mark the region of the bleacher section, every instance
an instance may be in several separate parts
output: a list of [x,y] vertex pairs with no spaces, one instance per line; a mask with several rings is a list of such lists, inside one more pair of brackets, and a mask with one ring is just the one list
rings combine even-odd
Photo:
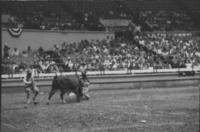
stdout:
[[148,10],[154,11],[165,10],[169,10],[167,11],[172,10],[180,10],[176,5],[174,1],[175,0],[125,0],[126,5],[133,11],[136,12]]
[[[169,27],[168,30],[195,30],[196,26],[193,21],[197,21],[195,20],[193,15],[198,15],[200,11],[199,0],[194,0],[190,1],[186,0],[74,0],[56,1],[52,0],[47,2],[43,1],[37,2],[32,1],[24,2],[2,2],[2,10],[3,14],[8,14],[15,17],[18,22],[23,23],[24,28],[40,29],[51,30],[105,30],[105,29],[99,20],[100,18],[107,19],[129,19],[134,21],[132,22],[140,22],[136,24],[144,26],[146,20],[139,18],[140,14],[148,11],[153,12],[149,17],[147,14],[146,19],[153,19],[154,17],[159,20],[154,21],[161,27],[157,28],[152,28],[152,30],[162,30],[167,28],[162,26],[166,24],[159,21],[161,19],[168,22],[173,24],[174,21],[180,21],[180,23],[186,23],[181,25],[178,29]],[[171,18],[167,15],[170,11],[174,14],[178,14],[179,15]],[[163,16],[159,16],[161,11],[168,12]],[[147,27],[154,24],[148,20]],[[194,12],[196,14],[191,14],[188,10],[191,10],[192,13]],[[185,25],[189,25],[190,28],[185,28]],[[181,7],[185,5],[187,7]],[[147,30],[144,27],[143,30]],[[158,24],[161,23],[161,25]]]
[[78,12],[87,13],[93,12],[97,15],[99,16],[97,17],[106,18],[112,19],[115,18],[120,18],[121,16],[120,17],[121,12],[120,7],[118,4],[113,1],[109,0],[93,0],[89,1],[77,0],[67,0],[69,1],[65,2],[67,6],[72,8],[74,10]]
[[199,13],[200,15],[200,1],[198,0],[181,0],[186,6],[187,4],[187,6],[191,11],[195,13]]
[[[123,32],[121,27],[116,34],[115,38],[107,36],[105,39],[89,40],[88,37],[84,41],[82,37],[80,42],[69,42],[57,43],[48,52],[47,49],[39,48],[38,50],[34,49],[34,54],[31,54],[33,50],[28,50],[21,53],[15,53],[9,54],[10,47],[4,44],[3,73],[20,73],[26,70],[26,67],[32,67],[43,73],[51,73],[57,71],[58,69],[63,72],[76,71],[78,67],[84,63],[88,65],[88,69],[98,71],[109,71],[137,69],[143,70],[148,69],[166,69],[194,67],[200,68],[200,52],[199,39],[194,38],[192,31],[197,31],[196,37],[199,38],[199,32],[198,19],[197,15],[200,9],[198,0],[193,0],[190,2],[186,0],[79,0],[53,1],[47,2],[42,1],[38,2],[33,1],[25,2],[2,2],[3,20],[3,26],[9,26],[13,23],[22,25],[24,29],[52,30],[58,33],[63,30],[84,30],[83,32],[87,34],[86,30],[98,31],[108,29],[109,26],[122,27],[124,25]],[[135,31],[133,27],[141,27],[142,31]],[[147,28],[155,32],[144,32]],[[116,35],[121,33],[120,38]],[[38,45],[42,45],[41,41]],[[49,40],[48,37],[44,38]]]
[[56,26],[61,26],[61,24],[69,25],[69,23],[73,24],[74,20],[73,22],[74,19],[69,13],[65,11],[61,8],[60,7],[59,3],[55,2],[42,2],[31,1],[27,2],[4,2],[2,8],[3,6],[3,12],[7,13],[16,18],[17,18],[17,21],[23,23],[24,27],[24,28],[35,29],[39,29],[44,28],[49,30],[53,28],[56,28]]

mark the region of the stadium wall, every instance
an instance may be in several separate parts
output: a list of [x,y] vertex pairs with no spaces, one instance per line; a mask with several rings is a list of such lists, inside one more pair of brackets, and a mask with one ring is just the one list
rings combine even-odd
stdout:
[[[107,90],[126,89],[136,89],[141,88],[139,89],[148,88],[160,88],[187,87],[192,87],[190,86],[196,87],[200,86],[200,73],[198,72],[193,76],[179,76],[177,72],[173,73],[153,73],[145,74],[147,73],[135,74],[116,74],[96,75],[89,75],[88,78],[89,79],[91,83],[90,88],[91,91],[96,90]],[[19,79],[2,79],[2,87],[1,89],[2,93],[6,92],[10,93],[17,92],[24,92],[24,84],[22,78],[17,78]],[[49,91],[51,87],[53,77],[46,77],[42,78],[35,78],[38,87],[41,88],[41,91]]]
[[15,47],[16,47],[21,51],[25,50],[29,46],[31,46],[32,49],[38,49],[41,45],[45,50],[53,48],[54,44],[61,44],[64,42],[80,42],[80,41],[85,39],[90,40],[100,40],[106,38],[107,36],[114,37],[114,33],[112,32],[93,31],[69,31],[65,32],[53,31],[32,30],[24,30],[20,36],[16,38],[11,36],[6,29],[3,29],[2,32],[2,44],[3,46],[6,42],[12,49]]

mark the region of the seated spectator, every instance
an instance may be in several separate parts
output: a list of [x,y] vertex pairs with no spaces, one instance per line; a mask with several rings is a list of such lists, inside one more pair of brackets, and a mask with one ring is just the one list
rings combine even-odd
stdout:
[[11,55],[9,55],[10,46],[9,48],[8,43],[5,43],[4,48],[4,57],[7,58]]
[[28,57],[28,55],[27,51],[22,51],[22,56],[24,57]]
[[14,48],[13,53],[12,51],[12,56],[19,56],[19,52],[17,48]]

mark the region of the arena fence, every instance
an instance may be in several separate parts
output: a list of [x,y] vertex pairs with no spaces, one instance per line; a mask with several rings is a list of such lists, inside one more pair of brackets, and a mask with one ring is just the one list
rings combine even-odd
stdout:
[[[125,70],[117,71],[88,71],[87,75],[91,76],[96,75],[108,75],[113,74],[111,75],[124,74],[128,74],[126,73],[132,74],[136,74],[153,73],[167,73],[184,72],[191,71],[196,72],[200,72],[200,68],[198,67],[196,68],[184,68],[168,69],[155,69],[151,68],[153,69],[141,70],[133,70],[129,71]],[[33,70],[33,76],[36,78],[45,78],[52,77],[56,75],[68,75],[81,74],[78,72],[70,72],[54,73],[35,73]],[[23,78],[25,75],[25,73],[21,73],[23,74],[5,74],[1,75],[1,78],[4,79],[19,78]]]
[[[200,72],[197,72],[193,75],[187,75],[181,76],[180,77],[179,72],[162,72],[152,73],[148,72],[144,73],[138,72],[134,74],[121,74],[118,70],[118,73],[110,74],[107,73],[102,75],[97,74],[89,75],[88,78],[89,79],[91,84],[89,87],[91,91],[102,90],[117,90],[130,89],[157,88],[166,88],[177,87],[181,88],[182,87],[186,87],[191,88],[189,87],[194,86],[195,87],[200,86]],[[19,78],[15,79],[2,79],[2,84],[1,89],[3,93],[24,92],[24,84],[22,78]],[[43,92],[48,92],[50,89],[52,84],[53,76],[56,74],[51,74],[51,76],[43,76],[40,78],[35,78],[37,85],[41,90]],[[70,74],[76,74],[74,73],[67,73]],[[185,72],[189,72],[187,71],[182,71]],[[64,74],[68,74],[66,73],[61,73]]]

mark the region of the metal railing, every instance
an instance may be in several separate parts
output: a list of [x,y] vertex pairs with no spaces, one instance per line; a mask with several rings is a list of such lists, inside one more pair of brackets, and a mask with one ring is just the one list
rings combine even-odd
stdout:
[[[189,71],[200,72],[200,68],[198,67],[196,68],[183,68],[167,69],[154,69],[138,70],[133,70],[129,71],[125,70],[109,71],[89,71],[88,70],[87,75],[91,76],[94,75],[107,75],[111,74],[115,75],[120,74],[136,74],[153,73],[174,73],[184,71],[182,72],[187,71]],[[52,77],[56,75],[70,75],[79,74],[80,76],[80,72],[67,72],[51,73],[37,73],[33,72],[32,75],[36,78],[45,78]],[[25,75],[25,73],[20,73],[22,74],[15,74],[11,75],[7,74],[3,74],[1,75],[1,79],[5,79],[18,78],[23,78]]]

